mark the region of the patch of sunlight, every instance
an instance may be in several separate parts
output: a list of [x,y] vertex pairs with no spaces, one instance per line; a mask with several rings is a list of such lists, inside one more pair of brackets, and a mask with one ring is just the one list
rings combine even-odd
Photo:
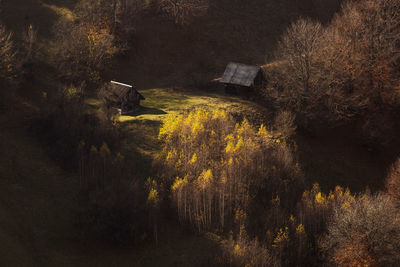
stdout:
[[63,17],[68,20],[74,20],[75,18],[75,17],[72,11],[69,9],[65,7],[61,7],[54,5],[52,5],[45,3],[42,2],[41,5],[51,10],[61,17]]
[[119,117],[119,121],[122,122],[131,121],[136,119],[136,117],[131,116],[127,116],[123,115]]
[[137,120],[146,121],[152,121],[157,122],[157,121],[161,122],[165,116],[166,115],[150,114],[145,114],[143,115],[131,116],[127,115],[123,115],[119,117],[119,121],[121,122],[125,122]]

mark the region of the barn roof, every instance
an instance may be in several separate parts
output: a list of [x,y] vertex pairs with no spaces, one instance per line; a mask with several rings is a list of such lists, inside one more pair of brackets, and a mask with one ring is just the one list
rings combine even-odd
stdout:
[[252,66],[239,63],[236,63],[230,62],[227,66],[223,75],[220,81],[222,83],[232,84],[237,85],[249,87],[252,85],[260,69],[260,68],[256,66]]

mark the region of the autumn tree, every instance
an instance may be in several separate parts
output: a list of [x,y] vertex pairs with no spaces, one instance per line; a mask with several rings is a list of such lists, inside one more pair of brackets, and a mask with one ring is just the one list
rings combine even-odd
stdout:
[[285,140],[274,137],[263,125],[256,131],[246,119],[236,124],[231,116],[224,111],[218,110],[212,112],[197,110],[185,116],[181,115],[177,117],[169,116],[165,120],[159,136],[164,143],[162,152],[159,159],[162,171],[161,179],[167,184],[172,180],[171,187],[172,196],[177,208],[179,218],[184,222],[190,222],[200,231],[205,229],[216,228],[224,229],[226,225],[236,222],[240,225],[244,223],[249,209],[256,197],[260,195],[267,196],[271,199],[277,194],[283,194],[288,193],[287,188],[284,184],[297,184],[301,176],[299,168],[289,147],[285,144]]
[[[344,5],[342,11],[336,17],[326,32],[328,37],[324,47],[326,48],[320,55],[326,55],[328,60],[335,61],[331,68],[327,66],[324,73],[336,73],[336,81],[340,81],[349,103],[347,113],[355,112],[363,116],[363,133],[368,139],[381,144],[390,144],[395,139],[395,135],[392,131],[398,126],[396,115],[400,107],[399,88],[399,77],[400,79],[398,45],[400,38],[400,5],[398,0],[383,0],[375,1],[366,0],[362,1],[352,1]],[[335,47],[335,51],[327,52],[329,46]],[[358,108],[362,105],[362,109]]]
[[142,11],[149,7],[150,1],[146,0],[82,0],[76,4],[75,13],[80,23],[90,25],[90,27],[96,26],[100,30],[106,30],[111,34],[113,34],[118,44],[120,49],[125,48],[129,45],[127,42],[131,35],[135,30],[137,21]]
[[[349,122],[364,117],[364,128],[369,131],[371,136],[381,136],[383,132],[395,128],[393,115],[399,107],[399,74],[398,67],[399,61],[398,44],[400,37],[400,24],[399,2],[395,0],[363,0],[359,1],[350,1],[344,4],[341,11],[335,15],[330,24],[324,27],[308,19],[302,19],[292,24],[284,34],[278,46],[277,61],[266,66],[269,83],[265,93],[273,104],[281,108],[290,109],[296,112],[300,121],[305,119],[332,125],[342,122]],[[377,122],[385,118],[385,127],[376,127]]]
[[321,235],[327,230],[327,224],[331,218],[334,209],[339,208],[346,209],[355,203],[356,199],[349,189],[344,189],[340,186],[336,186],[335,189],[326,194],[322,192],[318,184],[314,184],[310,190],[303,192],[301,200],[297,206],[297,217],[299,221],[304,227],[308,235],[308,239],[315,250],[317,247],[317,241]]
[[336,207],[333,213],[332,219],[329,223],[327,233],[321,241],[320,246],[327,256],[330,262],[341,266],[398,266],[400,262],[400,256],[398,252],[400,249],[400,215],[390,198],[384,195],[380,194],[379,195],[358,197],[353,204],[345,207]]
[[321,24],[310,19],[300,19],[290,25],[279,41],[276,56],[278,62],[268,66],[266,70],[268,78],[269,84],[274,90],[275,94],[267,93],[272,99],[273,104],[285,109],[290,110],[298,114],[298,119],[303,123],[309,120],[326,115],[327,104],[325,100],[325,96],[329,95],[327,88],[321,88],[318,83],[320,63],[320,59],[318,54],[322,38],[323,29]]
[[54,26],[55,39],[53,46],[53,60],[60,71],[60,75],[74,82],[86,79],[95,82],[99,82],[100,78],[100,72],[106,68],[106,65],[119,50],[114,44],[114,36],[110,34],[107,30],[101,29],[97,27],[85,24],[80,24],[66,19],[62,19]]

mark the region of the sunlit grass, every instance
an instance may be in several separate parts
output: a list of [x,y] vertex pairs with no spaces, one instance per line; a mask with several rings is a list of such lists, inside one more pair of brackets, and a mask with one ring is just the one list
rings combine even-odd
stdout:
[[[200,108],[212,111],[217,108],[226,110],[231,113],[242,114],[245,116],[250,116],[258,114],[261,107],[253,102],[237,97],[225,95],[223,92],[217,91],[206,92],[202,91],[176,91],[169,88],[155,88],[151,89],[139,90],[146,99],[141,101],[140,106],[136,111],[119,117],[119,121],[124,129],[129,133],[125,148],[129,150],[130,147],[137,149],[143,154],[147,155],[154,156],[160,151],[160,145],[157,136],[163,120],[168,114],[177,115],[185,113],[197,108]],[[87,98],[86,102],[92,112],[100,114],[101,112],[99,99],[95,98]]]

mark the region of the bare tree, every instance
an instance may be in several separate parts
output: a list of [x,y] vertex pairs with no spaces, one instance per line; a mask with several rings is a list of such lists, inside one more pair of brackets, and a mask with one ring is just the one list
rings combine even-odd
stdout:
[[303,92],[308,92],[311,86],[310,81],[312,75],[313,67],[315,67],[315,57],[318,46],[318,43],[321,37],[322,27],[320,23],[307,19],[300,19],[291,25],[283,36],[278,45],[278,57],[288,62],[290,75],[292,76],[291,82],[298,83],[297,88],[301,88]]
[[156,3],[157,9],[173,20],[175,24],[179,25],[183,25],[188,24],[192,21],[193,18],[199,16],[204,15],[207,10],[208,10],[209,4],[208,0],[157,0]]

